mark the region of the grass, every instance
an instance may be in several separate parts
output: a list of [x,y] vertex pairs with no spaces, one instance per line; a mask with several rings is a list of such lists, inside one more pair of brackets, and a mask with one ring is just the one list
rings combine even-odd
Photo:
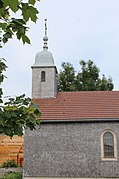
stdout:
[[15,167],[19,167],[18,166],[15,162],[14,160],[8,160],[4,162],[3,163],[0,167],[3,168]]
[[9,173],[4,176],[0,177],[0,179],[22,179],[22,172],[15,172],[13,173]]

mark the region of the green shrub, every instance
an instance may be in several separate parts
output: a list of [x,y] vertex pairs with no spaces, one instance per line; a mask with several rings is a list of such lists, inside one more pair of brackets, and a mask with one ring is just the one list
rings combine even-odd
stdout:
[[14,160],[8,160],[2,164],[1,167],[6,167],[4,168],[13,167],[18,167],[18,166],[15,162]]
[[0,178],[1,179],[22,179],[22,172],[13,172],[15,173],[6,174],[4,177]]

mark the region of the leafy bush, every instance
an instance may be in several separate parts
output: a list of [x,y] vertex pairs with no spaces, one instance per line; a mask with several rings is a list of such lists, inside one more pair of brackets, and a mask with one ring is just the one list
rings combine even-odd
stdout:
[[15,173],[16,172],[8,174],[1,178],[0,179],[22,179],[22,172],[17,172]]
[[18,166],[15,162],[14,160],[8,160],[2,164],[1,167],[6,167],[4,168],[13,167],[18,167]]

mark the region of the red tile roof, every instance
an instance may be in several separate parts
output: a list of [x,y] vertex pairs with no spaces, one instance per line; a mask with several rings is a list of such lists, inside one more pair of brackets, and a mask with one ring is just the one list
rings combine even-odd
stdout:
[[47,98],[43,99],[39,98],[33,99],[34,103],[39,105],[42,113],[41,119],[44,120],[71,120],[92,119],[119,119],[119,91],[88,91],[86,92],[58,92],[57,97],[55,98]]

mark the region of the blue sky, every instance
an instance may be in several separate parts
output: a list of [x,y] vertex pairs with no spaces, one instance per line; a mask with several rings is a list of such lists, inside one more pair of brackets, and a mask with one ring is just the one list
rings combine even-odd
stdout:
[[52,52],[54,59],[56,65],[59,71],[62,62],[68,62],[72,63],[77,70],[79,70],[79,61],[83,59],[84,60],[92,59],[96,65],[100,68],[100,75],[104,74],[108,77],[111,76],[113,80],[115,86],[115,90],[119,89],[119,48],[119,0],[62,0],[58,1],[54,0],[43,0],[36,5],[39,11],[39,18],[36,24],[30,22],[29,25],[30,29],[28,35],[31,40],[32,45],[22,45],[22,42],[17,41],[15,37],[7,43],[0,51],[0,55],[7,60],[8,67],[6,74],[7,78],[2,86],[3,86],[5,96],[13,96],[18,95],[24,93],[28,96],[31,96],[31,77],[32,79],[31,67],[34,63],[36,52],[42,51],[44,31],[44,19],[47,18],[48,20],[48,36],[49,40],[48,43],[49,51]]

